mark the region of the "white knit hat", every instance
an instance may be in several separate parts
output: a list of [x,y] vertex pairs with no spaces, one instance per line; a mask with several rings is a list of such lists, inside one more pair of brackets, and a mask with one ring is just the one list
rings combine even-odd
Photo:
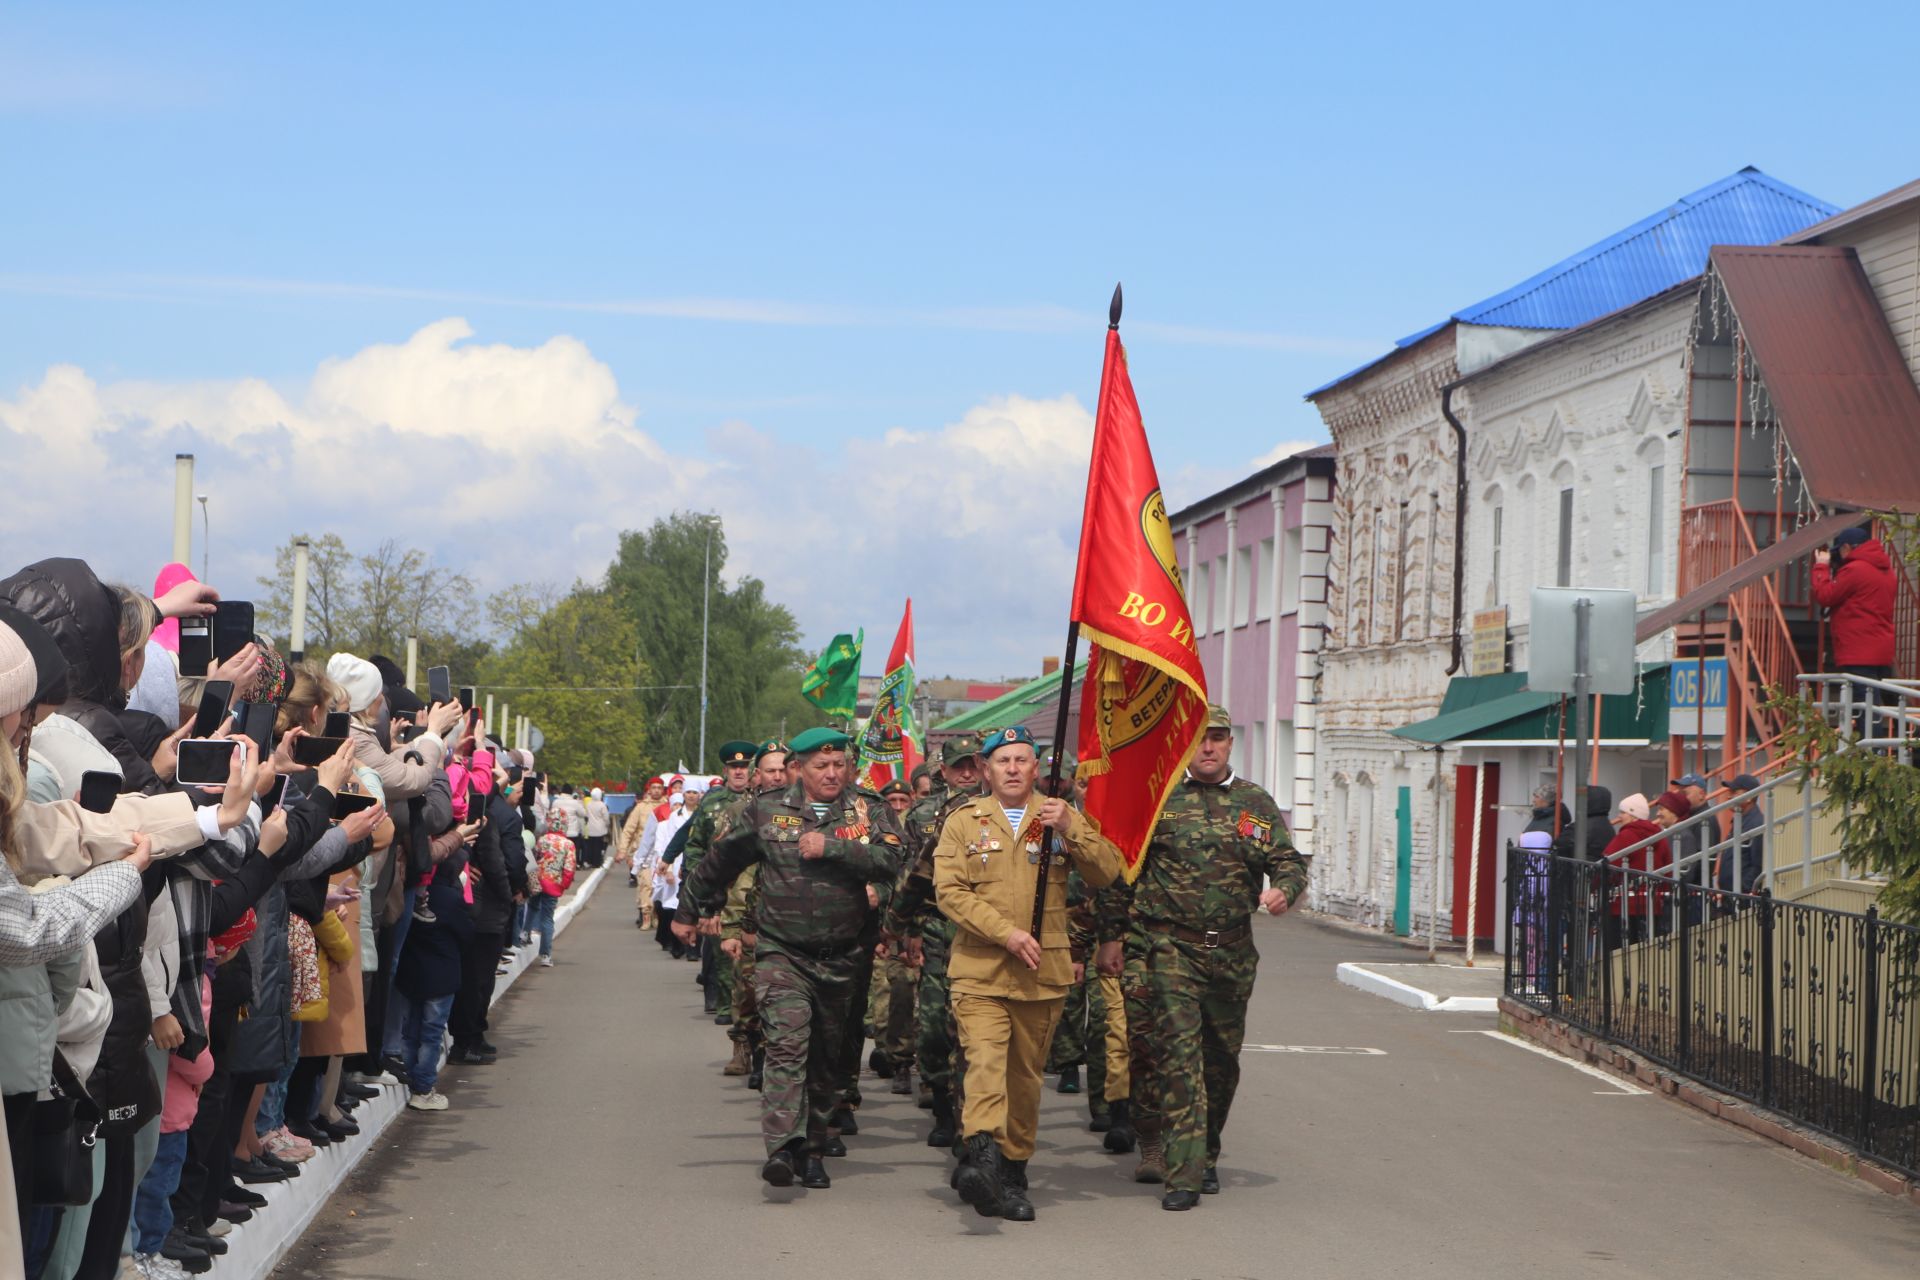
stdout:
[[34,700],[38,685],[38,673],[34,659],[25,642],[11,627],[0,625],[0,715],[10,715],[27,707]]
[[349,700],[349,709],[356,713],[363,711],[380,698],[384,689],[379,670],[372,663],[348,653],[336,653],[328,660],[327,675],[346,692]]

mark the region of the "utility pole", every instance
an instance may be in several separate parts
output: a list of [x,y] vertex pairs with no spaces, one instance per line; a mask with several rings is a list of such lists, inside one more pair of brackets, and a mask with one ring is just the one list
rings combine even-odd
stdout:
[[705,518],[707,530],[703,585],[702,644],[698,752],[695,769],[704,770],[706,730],[708,707],[708,656],[711,574],[711,541],[713,516],[710,512]]

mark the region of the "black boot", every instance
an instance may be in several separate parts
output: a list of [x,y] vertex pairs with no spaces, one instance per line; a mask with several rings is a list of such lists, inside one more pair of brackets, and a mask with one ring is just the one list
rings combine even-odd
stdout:
[[1161,1204],[1162,1210],[1175,1211],[1186,1211],[1197,1207],[1200,1202],[1200,1193],[1193,1191],[1183,1191],[1169,1190],[1162,1195]]
[[1120,1099],[1109,1103],[1110,1126],[1103,1140],[1104,1147],[1108,1152],[1120,1154],[1132,1151],[1137,1143],[1130,1112],[1130,1100]]
[[820,1155],[810,1154],[805,1157],[804,1170],[801,1179],[801,1185],[808,1189],[829,1189],[832,1183]]
[[1067,1068],[1060,1073],[1056,1088],[1057,1093],[1065,1095],[1077,1094],[1081,1091],[1080,1078],[1080,1068],[1076,1065]]
[[950,1146],[953,1142],[955,1123],[950,1090],[944,1086],[935,1085],[933,1089],[932,1111],[934,1119],[933,1127],[927,1138],[927,1145],[937,1148]]
[[888,1077],[893,1074],[892,1059],[877,1043],[868,1055],[868,1068],[876,1076]]
[[761,1173],[762,1179],[770,1185],[783,1188],[792,1186],[798,1175],[803,1160],[802,1153],[805,1139],[795,1139],[772,1154],[763,1166]]
[[1201,1185],[1201,1193],[1209,1195],[1219,1194],[1222,1190],[1216,1166],[1209,1165],[1204,1172]]
[[823,1142],[821,1154],[827,1157],[841,1158],[846,1156],[847,1149],[843,1140],[839,1137],[830,1134]]
[[1089,1132],[1106,1133],[1112,1129],[1111,1106],[1102,1099],[1096,1098],[1090,1101],[1089,1112]]
[[830,1128],[836,1129],[840,1135],[849,1137],[858,1135],[859,1129],[853,1108],[844,1105],[837,1108],[831,1113],[828,1123]]
[[1027,1161],[1006,1159],[1003,1155],[1001,1166],[1003,1193],[1002,1217],[1009,1221],[1029,1222],[1035,1220],[1035,1211],[1028,1196]]
[[967,1159],[957,1175],[957,1189],[962,1199],[982,1217],[997,1217],[1002,1215],[1005,1191],[999,1174],[1001,1157],[998,1148],[990,1134],[983,1132],[970,1135],[966,1141]]
[[764,1049],[757,1048],[753,1050],[751,1068],[746,1078],[746,1086],[755,1091],[761,1090],[764,1082]]
[[704,1012],[708,1014],[714,1014],[718,1006],[718,995],[714,984],[706,984],[703,1001]]

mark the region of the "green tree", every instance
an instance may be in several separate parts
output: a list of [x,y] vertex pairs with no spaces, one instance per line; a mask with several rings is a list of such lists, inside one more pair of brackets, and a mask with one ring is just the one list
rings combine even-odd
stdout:
[[798,696],[799,673],[810,657],[799,648],[797,627],[788,608],[768,600],[761,580],[744,575],[730,587],[722,580],[728,549],[721,520],[700,513],[678,512],[642,532],[626,531],[606,577],[606,590],[635,625],[641,662],[657,687],[645,695],[653,748],[662,764],[685,762],[692,768],[711,767],[713,761],[699,762],[701,654],[703,587],[709,611],[707,669],[708,703],[705,740],[710,755],[722,741],[737,738],[758,740],[777,732],[784,718],[789,735],[824,719]]
[[565,595],[552,588],[512,587],[489,600],[488,613],[504,630],[501,647],[479,665],[481,687],[539,725],[546,741],[539,758],[540,767],[560,780],[588,784],[630,782],[645,769],[647,754],[647,712],[636,686],[646,684],[645,668],[636,663],[637,628],[606,590],[578,585]]

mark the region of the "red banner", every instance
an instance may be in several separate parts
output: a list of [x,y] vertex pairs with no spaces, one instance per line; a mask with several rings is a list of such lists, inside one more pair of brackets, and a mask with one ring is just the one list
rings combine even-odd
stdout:
[[1109,329],[1070,617],[1093,644],[1081,697],[1077,771],[1087,787],[1086,809],[1123,854],[1128,880],[1135,878],[1164,801],[1181,778],[1205,730],[1207,693],[1171,529],[1117,329]]

